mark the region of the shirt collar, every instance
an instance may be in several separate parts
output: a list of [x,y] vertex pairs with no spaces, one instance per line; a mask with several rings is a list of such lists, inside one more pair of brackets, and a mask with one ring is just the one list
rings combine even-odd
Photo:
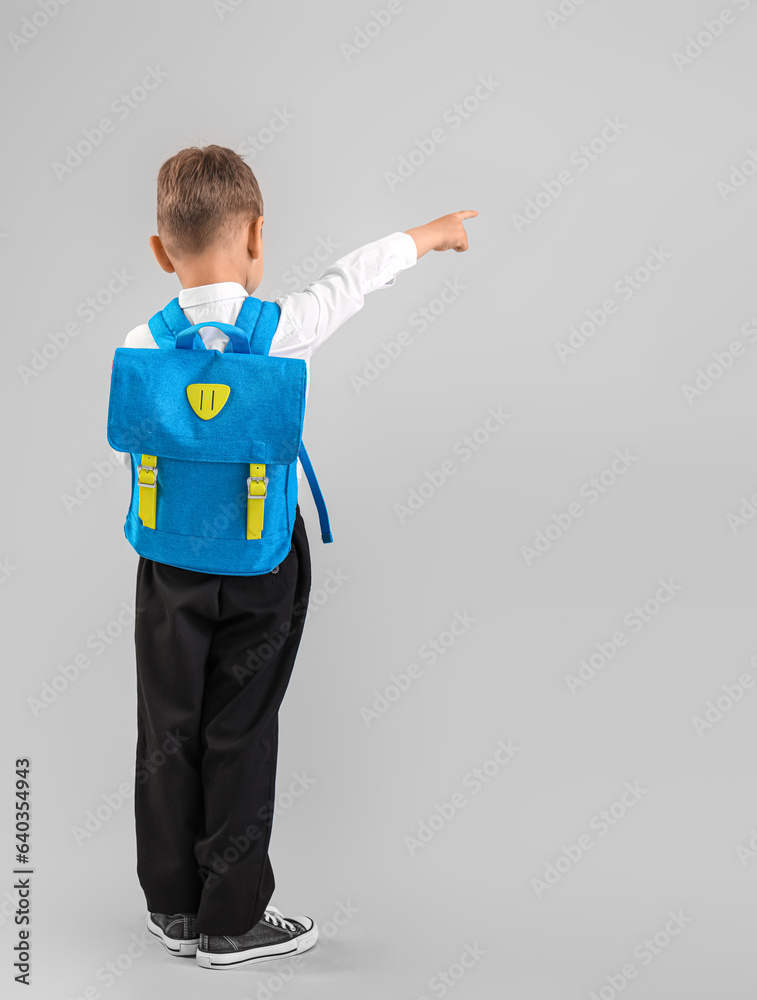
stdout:
[[227,281],[180,289],[179,295],[179,304],[181,308],[203,305],[231,299],[248,298],[246,289],[239,282]]

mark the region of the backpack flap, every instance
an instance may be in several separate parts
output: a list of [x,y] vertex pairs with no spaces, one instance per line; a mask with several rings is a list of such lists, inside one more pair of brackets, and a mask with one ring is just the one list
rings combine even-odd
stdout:
[[112,372],[107,430],[108,443],[118,451],[191,461],[290,464],[298,458],[305,408],[307,371],[305,360],[209,350],[156,350],[149,348],[116,348]]

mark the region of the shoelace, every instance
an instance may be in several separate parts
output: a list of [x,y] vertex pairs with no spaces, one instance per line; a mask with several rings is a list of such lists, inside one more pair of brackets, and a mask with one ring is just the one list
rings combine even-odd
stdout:
[[280,926],[295,933],[297,929],[296,926],[284,918],[281,912],[276,907],[270,906],[265,910],[263,919],[275,926]]

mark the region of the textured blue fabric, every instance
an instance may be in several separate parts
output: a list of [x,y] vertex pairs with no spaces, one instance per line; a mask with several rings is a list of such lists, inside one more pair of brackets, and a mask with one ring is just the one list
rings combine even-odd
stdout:
[[[159,350],[121,347],[115,350],[108,420],[108,440],[118,451],[203,462],[236,462],[291,463],[297,460],[305,409],[306,367],[305,360],[196,350]],[[199,419],[187,401],[186,386],[197,382],[229,385],[229,399],[218,414],[210,420]]]
[[148,322],[151,334],[159,348],[175,347],[175,335],[166,323],[164,316],[163,311],[158,311]]
[[[245,331],[251,339],[259,322],[263,319],[262,315],[264,307],[264,303],[253,296],[249,296],[243,303],[236,320],[236,325]],[[275,307],[276,319],[275,321],[277,325],[280,313],[280,309],[277,304],[271,303]],[[263,352],[256,350],[251,353],[268,353],[268,351]],[[266,310],[266,316],[270,314]]]
[[190,325],[190,321],[183,312],[180,306],[178,297],[170,301],[163,311],[163,318],[170,330],[175,334]]
[[[176,299],[150,319],[150,328],[159,349],[116,348],[113,364],[108,419],[108,440],[112,447],[132,455],[132,496],[124,528],[125,536],[141,556],[195,571],[233,575],[254,575],[270,572],[289,552],[298,496],[296,462],[299,453],[316,501],[324,541],[332,541],[324,503],[301,439],[304,418],[307,370],[303,359],[271,357],[267,354],[280,317],[279,306],[247,297],[234,326],[209,321],[194,327],[193,349],[176,349],[177,334],[193,328]],[[268,480],[262,539],[246,539],[247,483],[250,463],[265,463]],[[139,494],[136,470],[143,454],[157,455],[156,529],[145,528],[138,516]],[[196,382],[229,385],[229,398],[220,412],[209,421],[197,417],[187,400],[186,387]],[[252,353],[207,350],[197,331],[205,326],[216,326],[235,338],[244,337]]]
[[251,336],[251,350],[253,354],[268,355],[272,341],[279,323],[281,310],[278,304],[274,302],[263,302],[253,330]]

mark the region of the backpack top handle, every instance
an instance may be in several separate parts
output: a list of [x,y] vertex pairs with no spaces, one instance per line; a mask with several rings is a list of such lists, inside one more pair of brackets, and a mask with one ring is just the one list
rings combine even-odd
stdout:
[[[227,334],[233,353],[240,354],[251,354],[250,345],[246,335],[237,326],[215,321],[206,321],[206,322],[188,327],[176,335],[175,346],[179,349],[194,349],[195,334],[201,329],[207,327],[216,328]],[[198,337],[203,349],[207,349],[202,338]]]

